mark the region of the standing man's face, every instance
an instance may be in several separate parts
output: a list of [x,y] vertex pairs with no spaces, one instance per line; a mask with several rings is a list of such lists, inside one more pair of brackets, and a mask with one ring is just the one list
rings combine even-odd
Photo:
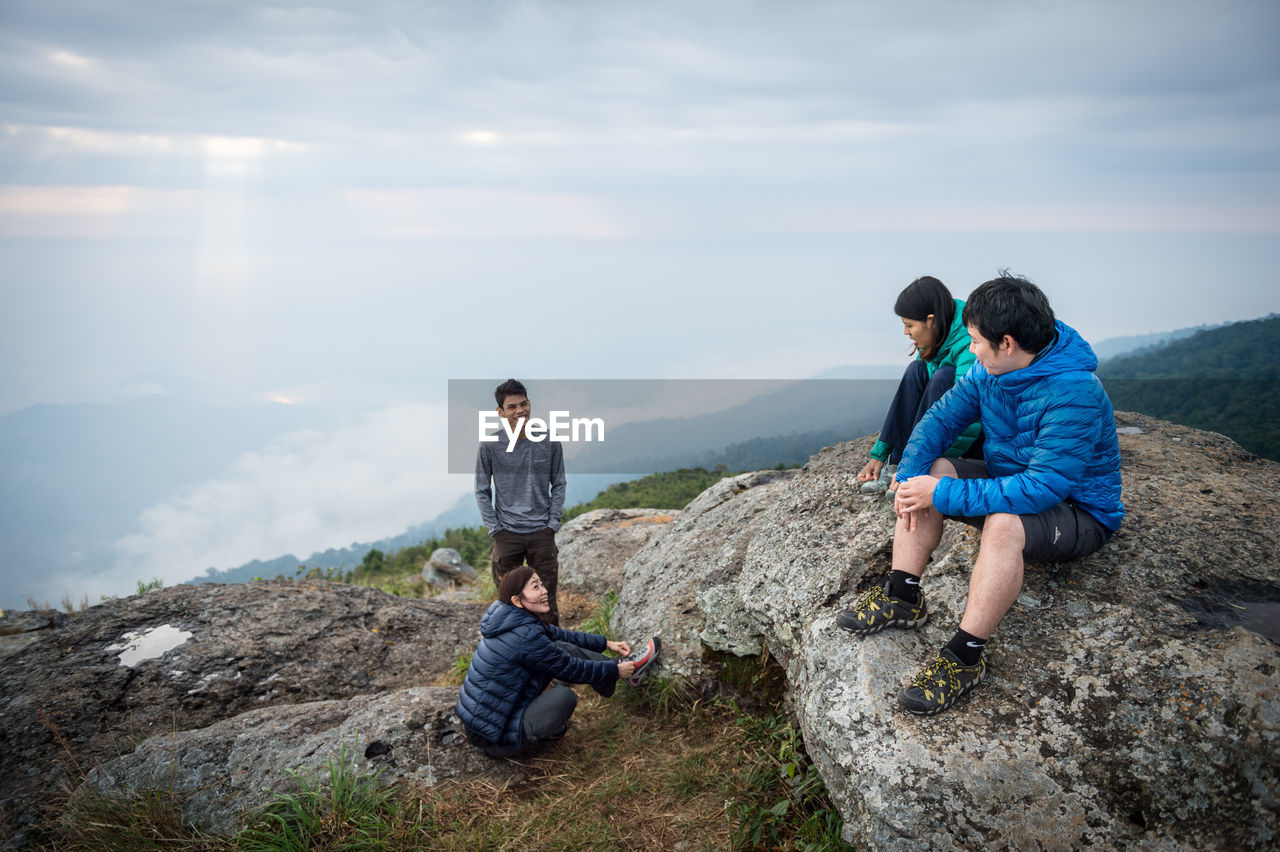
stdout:
[[531,406],[527,397],[520,395],[509,395],[504,398],[503,404],[497,407],[498,414],[508,421],[510,429],[514,431],[517,427],[519,419],[523,418],[527,426],[531,411]]

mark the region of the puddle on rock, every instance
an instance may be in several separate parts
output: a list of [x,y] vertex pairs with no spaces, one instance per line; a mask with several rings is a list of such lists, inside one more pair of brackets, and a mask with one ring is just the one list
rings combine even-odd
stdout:
[[1207,629],[1228,629],[1239,625],[1280,645],[1280,586],[1268,583],[1247,582],[1236,584],[1216,583],[1193,596],[1177,600],[1178,604],[1196,619],[1198,626]]
[[121,638],[123,642],[107,647],[108,652],[119,652],[120,664],[129,667],[134,667],[145,661],[158,658],[169,651],[180,646],[193,636],[193,632],[177,629],[167,623],[147,630],[125,632]]
[[1245,610],[1240,614],[1239,623],[1247,629],[1254,631],[1280,645],[1280,602],[1270,601],[1244,601]]

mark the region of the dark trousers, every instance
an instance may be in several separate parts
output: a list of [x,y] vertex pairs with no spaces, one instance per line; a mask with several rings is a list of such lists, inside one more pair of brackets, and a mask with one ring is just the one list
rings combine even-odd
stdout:
[[[542,741],[562,737],[577,702],[576,694],[565,684],[558,682],[545,691],[527,707],[522,722],[525,748],[531,747]],[[555,645],[567,654],[582,659],[601,661],[611,659],[600,653],[592,651],[566,641],[556,641]],[[612,696],[617,680],[604,685],[591,685],[603,697]]]
[[[489,756],[502,758],[518,756],[544,742],[562,737],[567,729],[567,723],[576,707],[577,697],[573,690],[563,683],[555,682],[551,687],[543,692],[526,707],[522,720],[523,741],[519,748],[504,748],[468,732],[469,737],[473,743],[482,748]],[[556,641],[556,646],[566,653],[582,659],[599,660],[611,659],[600,653],[589,650],[565,641]],[[594,690],[608,698],[613,692],[617,681],[611,681],[605,685],[593,685]]]
[[898,464],[915,426],[922,418],[927,410],[953,386],[955,381],[955,369],[953,365],[945,365],[938,367],[930,378],[925,362],[917,358],[908,365],[890,406],[880,433],[880,440],[890,445],[892,449],[888,464]]
[[503,576],[511,570],[527,563],[539,576],[548,593],[550,608],[548,615],[549,623],[559,626],[559,616],[557,600],[558,549],[555,542],[555,532],[548,527],[540,531],[526,534],[500,530],[494,533],[491,554],[491,566],[495,586],[499,585]]

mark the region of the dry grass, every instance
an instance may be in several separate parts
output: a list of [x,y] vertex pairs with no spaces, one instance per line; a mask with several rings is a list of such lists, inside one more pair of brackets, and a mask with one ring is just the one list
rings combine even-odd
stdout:
[[[501,788],[479,781],[397,790],[377,819],[380,844],[368,848],[453,850],[643,850],[672,849],[678,842],[691,851],[747,848],[735,843],[726,801],[760,796],[752,774],[759,766],[746,756],[754,750],[736,717],[726,710],[693,709],[682,716],[649,716],[639,702],[619,696],[607,701],[588,691],[583,695],[566,737],[523,762],[527,777],[519,784]],[[210,838],[183,826],[181,800],[169,791],[145,791],[128,798],[82,797],[51,825],[46,848],[61,850],[225,850],[280,848],[266,841],[270,826],[232,838]],[[355,825],[331,824],[337,814],[320,817],[329,839],[365,836]],[[337,843],[313,848],[364,848]]]
[[510,789],[474,782],[416,792],[431,808],[436,829],[432,847],[443,850],[517,850],[524,849],[639,850],[669,849],[683,841],[689,850],[731,848],[730,823],[723,807],[744,775],[743,734],[729,713],[696,712],[679,719],[645,716],[633,705],[625,707],[584,693],[567,737],[525,762],[528,779]]
[[599,603],[596,598],[575,592],[557,591],[557,604],[560,615],[561,625],[574,630],[582,629],[579,623],[590,615]]
[[[779,716],[747,716],[731,706],[692,703],[670,684],[651,680],[638,690],[624,686],[608,701],[583,687],[567,735],[524,761],[525,779],[502,789],[480,781],[448,783],[429,788],[402,786],[384,796],[327,796],[318,813],[295,797],[277,800],[277,811],[320,827],[306,846],[296,846],[278,831],[283,822],[260,821],[232,838],[211,838],[183,826],[181,799],[170,791],[143,791],[126,798],[89,797],[61,807],[39,838],[47,849],[172,850],[211,852],[297,848],[319,849],[452,850],[666,850],[799,849],[840,849],[838,817],[830,810],[816,775],[801,754],[796,732]],[[574,626],[606,620],[610,604],[569,592],[560,598],[563,623]],[[736,663],[744,694],[766,695],[777,666],[765,659]],[[450,681],[460,682],[466,659],[461,657]],[[352,776],[349,786],[357,790],[367,782]]]

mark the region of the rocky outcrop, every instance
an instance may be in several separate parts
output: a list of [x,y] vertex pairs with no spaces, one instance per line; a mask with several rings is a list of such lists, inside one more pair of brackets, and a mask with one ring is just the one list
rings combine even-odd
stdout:
[[59,611],[46,609],[42,610],[0,612],[0,636],[17,635],[52,629],[65,625],[68,618],[66,614]]
[[[894,518],[887,499],[862,495],[853,476],[866,459],[869,439],[826,449],[799,471],[764,471],[723,480],[703,494],[627,562],[613,629],[630,640],[661,633],[666,653],[656,673],[715,690],[723,658],[767,653],[780,664],[809,751],[845,820],[846,837],[858,848],[1268,848],[1280,840],[1280,556],[1280,510],[1273,499],[1280,467],[1249,455],[1221,436],[1118,413],[1128,519],[1103,550],[1080,562],[1029,566],[1022,593],[988,649],[989,680],[944,715],[925,720],[899,711],[895,695],[958,625],[979,540],[974,531],[950,523],[925,579],[932,619],[923,629],[856,638],[835,628],[835,616],[889,572]],[[451,707],[456,690],[423,687],[474,646],[482,604],[402,600],[371,590],[313,582],[171,588],[96,608],[62,626],[46,625],[28,647],[0,647],[1,763],[5,832],[34,814],[35,802],[55,789],[68,753],[100,790],[173,785],[189,796],[189,819],[211,831],[226,831],[291,769],[317,771],[344,746],[355,748],[357,770],[385,766],[385,778],[423,781],[509,771],[462,744]]]
[[42,610],[0,612],[0,656],[8,654],[39,640],[46,631],[63,626],[69,617],[60,611],[46,609]]
[[585,513],[564,524],[556,536],[559,553],[558,585],[560,589],[580,592],[597,598],[621,588],[623,565],[651,540],[664,534],[681,512],[674,510],[634,508],[630,509],[600,509]]
[[704,659],[703,647],[740,656],[760,654],[762,633],[744,617],[737,595],[737,583],[749,541],[757,533],[761,516],[775,504],[796,472],[768,470],[722,479],[689,504],[666,533],[647,544],[626,564],[618,607],[614,611],[611,629],[634,643],[654,634],[663,636],[663,674],[708,686],[702,682],[714,678],[715,668]]
[[38,640],[21,648],[0,649],[0,776],[5,779],[0,806],[0,839],[37,818],[37,806],[67,777],[131,750],[139,740],[161,733],[201,728],[256,708],[351,697],[428,684],[449,670],[460,654],[474,651],[484,605],[402,599],[371,589],[313,581],[277,581],[230,585],[177,586],[92,607],[60,628],[40,631]]
[[275,791],[292,792],[294,771],[307,780],[323,779],[334,762],[345,762],[352,772],[377,775],[383,785],[406,779],[425,787],[450,778],[484,778],[501,785],[518,777],[518,764],[488,758],[466,741],[454,711],[457,687],[419,687],[351,699],[288,705],[249,711],[199,730],[157,734],[143,742],[137,749],[90,772],[86,784],[102,794],[113,795],[139,789],[174,790],[181,799],[187,821],[204,832],[226,835],[238,829],[253,810],[267,803]]
[[472,582],[478,575],[475,569],[464,561],[458,551],[452,548],[438,548],[431,553],[421,572],[422,579],[429,585],[439,587]]
[[894,518],[887,499],[860,495],[852,476],[867,458],[868,439],[825,449],[736,528],[724,523],[733,496],[720,512],[690,512],[659,544],[670,556],[658,561],[649,547],[627,565],[628,578],[647,569],[649,582],[624,585],[614,625],[642,625],[699,637],[667,644],[666,673],[705,678],[704,648],[748,652],[756,635],[783,667],[808,750],[846,821],[846,838],[857,847],[892,849],[976,847],[1051,849],[1087,846],[1166,849],[1270,847],[1280,839],[1280,635],[1274,620],[1280,598],[1280,515],[1274,497],[1280,466],[1251,456],[1222,436],[1119,413],[1127,520],[1101,552],[1074,563],[1029,566],[1022,594],[988,648],[989,680],[944,715],[924,720],[899,711],[895,696],[957,628],[979,538],[962,525],[949,524],[925,579],[932,618],[924,629],[857,638],[835,627],[835,616],[889,572]]

